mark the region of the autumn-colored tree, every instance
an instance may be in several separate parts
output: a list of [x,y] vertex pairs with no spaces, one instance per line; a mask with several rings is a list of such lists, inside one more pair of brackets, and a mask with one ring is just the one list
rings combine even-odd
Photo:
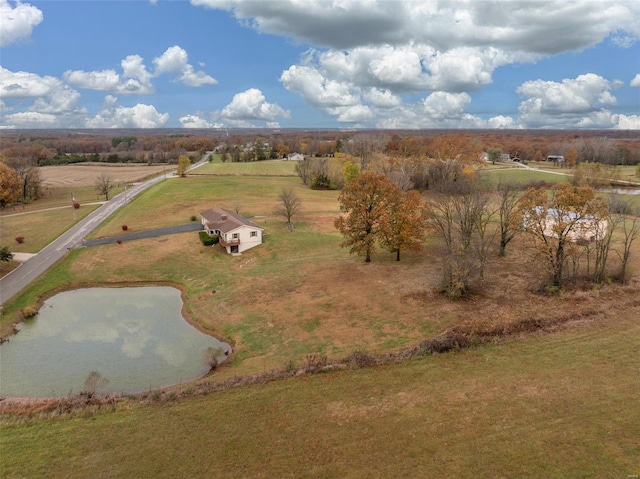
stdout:
[[389,212],[388,206],[394,197],[400,193],[396,185],[383,174],[368,172],[356,177],[346,184],[339,196],[340,210],[347,215],[336,218],[334,225],[345,236],[341,246],[350,248],[350,253],[355,253],[365,257],[365,262],[370,262],[377,241],[381,235],[381,230],[387,219]]
[[419,193],[415,190],[404,192],[398,189],[389,199],[387,206],[387,213],[383,218],[381,222],[380,235],[380,242],[384,246],[391,252],[396,254],[396,260],[400,262],[400,252],[403,250],[417,252],[421,250],[425,226],[424,218],[422,212],[422,201]]
[[522,198],[525,231],[533,237],[541,257],[549,272],[551,284],[557,288],[563,287],[565,277],[565,269],[572,253],[578,253],[578,249],[573,247],[576,241],[592,236],[591,229],[595,231],[594,226],[605,219],[608,213],[608,205],[604,199],[596,195],[596,191],[589,187],[577,187],[567,184],[556,184],[551,189],[551,194],[544,188],[533,188],[528,190]]
[[342,170],[343,180],[345,184],[347,183],[360,174],[360,165],[347,160],[342,164]]
[[20,197],[22,190],[22,184],[19,176],[15,170],[4,163],[0,161],[0,207],[4,207],[12,204]]
[[564,156],[566,164],[569,168],[573,168],[577,164],[578,158],[578,153],[575,147],[571,146],[566,152]]
[[191,164],[189,157],[185,155],[181,155],[178,160],[177,174],[181,177],[185,177],[188,169]]

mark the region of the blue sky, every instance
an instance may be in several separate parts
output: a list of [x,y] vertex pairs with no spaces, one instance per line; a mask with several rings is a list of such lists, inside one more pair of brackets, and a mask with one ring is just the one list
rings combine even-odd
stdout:
[[195,0],[27,1],[0,0],[0,128],[222,128],[245,127],[321,128],[483,128],[640,129],[640,2],[619,0],[446,1],[414,0]]

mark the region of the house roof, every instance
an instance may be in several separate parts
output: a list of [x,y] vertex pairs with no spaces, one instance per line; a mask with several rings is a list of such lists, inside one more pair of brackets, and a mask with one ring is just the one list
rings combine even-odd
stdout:
[[199,214],[205,221],[206,226],[210,229],[217,229],[224,233],[228,233],[242,226],[247,226],[263,230],[262,228],[234,212],[218,207],[214,207]]

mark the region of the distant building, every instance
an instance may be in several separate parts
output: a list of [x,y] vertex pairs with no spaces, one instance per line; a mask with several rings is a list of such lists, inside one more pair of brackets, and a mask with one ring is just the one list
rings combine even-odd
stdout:
[[548,155],[546,161],[555,163],[559,164],[563,164],[565,161],[565,160],[564,156],[560,155]]

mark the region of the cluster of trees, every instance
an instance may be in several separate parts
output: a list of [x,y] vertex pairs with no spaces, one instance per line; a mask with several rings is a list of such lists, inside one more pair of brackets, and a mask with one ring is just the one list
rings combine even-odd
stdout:
[[[370,261],[378,245],[396,254],[399,261],[401,250],[418,251],[426,231],[440,240],[444,250],[440,256],[442,265],[442,290],[448,297],[461,297],[471,290],[474,283],[484,279],[486,269],[491,261],[506,254],[506,248],[517,235],[524,234],[534,244],[535,258],[545,269],[545,284],[557,291],[568,283],[584,280],[597,284],[613,279],[628,280],[628,263],[632,244],[640,233],[640,220],[627,203],[608,204],[593,188],[562,184],[548,188],[530,188],[524,191],[521,185],[506,182],[493,189],[482,182],[474,167],[475,150],[456,149],[453,142],[444,142],[426,164],[424,174],[430,191],[425,201],[415,189],[403,189],[390,173],[398,171],[388,165],[388,172],[353,171],[353,176],[346,181],[339,198],[342,215],[335,220],[335,227],[344,235],[342,246]],[[610,269],[609,260],[612,254],[618,255],[617,269]]]
[[4,207],[20,201],[25,203],[42,197],[42,180],[37,167],[31,165],[27,162],[21,161],[14,161],[12,166],[6,162],[0,156],[0,207]]
[[341,246],[350,248],[350,252],[364,256],[366,262],[370,262],[378,244],[396,254],[396,259],[400,261],[400,252],[404,250],[420,251],[425,226],[422,214],[422,207],[419,193],[415,191],[405,192],[400,189],[386,175],[372,172],[368,172],[357,176],[348,181],[339,195],[340,209],[345,214],[335,219],[335,227],[345,236]]

